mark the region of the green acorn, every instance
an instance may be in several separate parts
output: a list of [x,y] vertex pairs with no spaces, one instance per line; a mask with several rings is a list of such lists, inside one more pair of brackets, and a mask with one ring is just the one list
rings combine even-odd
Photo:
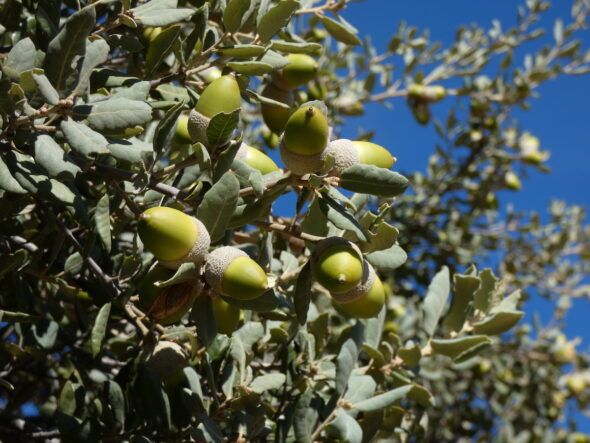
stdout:
[[189,216],[178,210],[166,207],[153,207],[143,212],[138,223],[138,233],[144,245],[158,260],[162,266],[173,269],[177,268],[180,264],[190,262],[200,264],[206,256],[210,245],[210,238],[206,227],[196,218]]
[[368,270],[362,258],[362,254],[356,245],[340,237],[330,237],[317,244],[312,257],[312,268],[315,279],[332,294],[344,294],[356,288],[363,279],[363,275],[368,275]]
[[380,279],[375,273],[372,267],[369,266],[371,276],[367,280],[367,284],[363,285],[361,282],[361,295],[357,298],[347,303],[340,303],[335,300],[332,303],[337,310],[347,316],[354,318],[371,318],[377,316],[385,304],[386,296],[385,290],[383,284]]
[[237,328],[240,322],[240,318],[241,314],[240,309],[228,303],[220,296],[217,296],[212,299],[213,311],[217,326],[217,332],[227,335],[231,335]]
[[317,73],[318,69],[317,61],[308,55],[304,54],[290,54],[285,57],[289,63],[278,72],[273,75],[273,82],[279,87],[285,90],[291,90],[303,85],[314,79]]
[[228,113],[240,108],[241,102],[240,88],[238,83],[233,75],[224,75],[210,83],[205,89],[198,100],[194,110],[189,114],[188,129],[192,142],[208,143],[207,136],[207,128],[211,118],[220,113]]
[[200,292],[200,288],[198,281],[194,283],[186,282],[164,287],[158,287],[153,284],[159,281],[164,281],[169,279],[174,275],[174,271],[167,269],[157,264],[151,268],[141,282],[139,289],[139,299],[138,306],[144,312],[153,320],[163,325],[168,325],[176,323],[190,310],[195,298]]
[[262,268],[244,252],[237,248],[229,246],[225,246],[216,249],[209,255],[205,264],[205,279],[210,286],[217,292],[226,296],[242,300],[248,300],[256,298],[262,295],[268,288],[268,282],[266,274]]
[[365,141],[352,141],[359,155],[360,163],[372,165],[382,168],[389,169],[394,165],[397,160],[388,150],[381,146],[371,142]]
[[164,30],[160,27],[147,27],[142,31],[142,36],[147,43],[151,42]]
[[511,190],[517,191],[521,189],[522,185],[521,181],[517,175],[513,172],[509,171],[505,174],[504,178],[506,187]]
[[153,351],[146,361],[149,368],[159,375],[166,388],[169,389],[181,383],[184,379],[183,369],[188,365],[188,359],[182,347],[176,343],[163,340],[158,342]]
[[242,144],[236,155],[235,159],[242,161],[252,168],[258,170],[263,175],[280,170],[280,169],[272,159],[261,151],[243,143]]
[[182,115],[178,118],[173,137],[173,142],[180,144],[190,144],[191,140],[190,135],[188,129],[188,115]]
[[287,168],[297,175],[302,175],[315,172],[321,169],[323,164],[321,156],[322,153],[328,145],[330,130],[326,116],[320,108],[312,105],[304,105],[292,114],[286,124],[280,148],[281,157]]
[[[291,108],[287,108],[265,103],[261,103],[261,111],[263,120],[269,129],[276,134],[281,134],[287,122],[293,111]],[[282,103],[292,106],[294,102],[294,98],[292,92],[284,90],[269,82],[264,88],[261,93],[263,96]]]
[[446,92],[445,88],[439,85],[429,86],[418,84],[412,84],[408,89],[408,97],[416,98],[421,101],[432,103],[440,101],[446,97]]

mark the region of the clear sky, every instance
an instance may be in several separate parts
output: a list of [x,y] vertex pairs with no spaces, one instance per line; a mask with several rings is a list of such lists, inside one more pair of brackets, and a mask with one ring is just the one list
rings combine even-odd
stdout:
[[[590,209],[590,182],[588,178],[590,161],[590,126],[589,121],[590,75],[575,77],[561,77],[542,86],[538,91],[540,97],[532,102],[532,110],[515,113],[523,128],[540,138],[542,148],[552,151],[548,164],[552,170],[551,174],[532,173],[523,183],[523,190],[517,193],[507,192],[501,195],[501,205],[513,204],[517,210],[545,212],[551,199],[561,199]],[[380,0],[368,0],[351,4],[343,16],[359,29],[361,36],[369,35],[378,51],[383,51],[401,20],[420,29],[429,28],[431,39],[447,44],[453,42],[457,26],[475,23],[487,29],[494,19],[501,20],[504,29],[515,24],[517,7],[525,1],[453,0],[416,0],[410,1]],[[347,136],[356,135],[358,127],[376,130],[374,141],[388,147],[398,158],[397,169],[404,171],[425,170],[428,158],[438,140],[433,127],[425,129],[416,124],[403,100],[399,100],[392,111],[378,105],[368,107],[366,115],[357,119],[351,119]],[[567,331],[569,335],[580,336],[583,340],[581,348],[588,351],[590,342],[590,330],[587,325],[590,308],[588,300],[580,300],[568,316]],[[556,18],[569,19],[572,0],[553,0],[554,4],[541,23],[549,30],[548,39],[552,34],[552,25]],[[539,312],[542,319],[549,318],[553,309],[550,303],[533,298],[526,307],[529,322],[534,312]],[[590,30],[581,36],[586,49],[590,49]],[[590,433],[590,420],[579,417],[583,422],[583,430]],[[530,49],[538,48],[540,44],[533,44]]]

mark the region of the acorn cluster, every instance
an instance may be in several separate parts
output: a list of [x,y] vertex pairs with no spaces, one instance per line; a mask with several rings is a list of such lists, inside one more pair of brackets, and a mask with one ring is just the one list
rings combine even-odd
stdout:
[[269,287],[267,275],[260,265],[240,249],[229,246],[220,247],[209,253],[210,237],[206,227],[196,218],[170,207],[154,207],[142,212],[138,224],[138,233],[146,249],[150,251],[158,261],[148,272],[140,286],[139,305],[153,320],[165,325],[176,323],[190,310],[196,297],[201,294],[204,285],[198,277],[187,282],[165,285],[166,281],[173,277],[177,268],[184,263],[194,263],[204,275],[204,281],[214,295],[213,310],[219,323],[218,328],[220,332],[231,334],[239,322],[240,313],[238,309],[224,301],[220,296],[241,300],[250,300],[261,296]]
[[369,262],[365,259],[359,248],[351,242],[340,237],[329,237],[317,244],[311,259],[312,270],[315,280],[319,283],[330,293],[334,307],[343,315],[358,318],[368,318],[376,316],[385,304],[386,296],[384,285]]

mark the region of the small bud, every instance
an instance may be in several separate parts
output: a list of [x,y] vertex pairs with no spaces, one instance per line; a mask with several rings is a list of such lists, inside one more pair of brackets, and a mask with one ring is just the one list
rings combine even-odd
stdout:
[[208,257],[205,266],[205,279],[210,286],[216,291],[227,296],[242,300],[247,300],[256,298],[262,295],[268,288],[268,282],[266,274],[262,268],[244,252],[237,248],[229,246],[226,246],[215,249]]
[[332,294],[341,294],[346,293],[356,288],[363,278],[364,270],[364,265],[362,259],[362,255],[356,246],[350,242],[339,237],[329,237],[316,245],[312,259],[312,266],[315,279]]
[[196,218],[189,216],[178,210],[166,207],[155,207],[147,210],[142,214],[138,223],[138,233],[144,245],[160,262],[164,267],[177,268],[180,264],[188,262],[201,263],[206,256],[210,243],[210,237],[204,225]]

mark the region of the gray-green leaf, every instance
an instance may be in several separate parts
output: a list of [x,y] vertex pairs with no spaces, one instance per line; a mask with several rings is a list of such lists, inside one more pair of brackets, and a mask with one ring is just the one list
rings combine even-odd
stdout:
[[293,14],[300,6],[299,1],[289,0],[283,0],[263,15],[258,24],[258,32],[262,42],[268,42],[277,32],[288,24]]
[[111,230],[110,221],[109,198],[108,194],[104,194],[98,202],[95,209],[94,218],[95,224],[97,231],[107,253],[111,251]]
[[101,154],[108,153],[108,142],[103,135],[93,130],[83,123],[80,123],[68,118],[68,119],[62,121],[60,126],[63,133],[71,148],[75,151],[87,157],[88,157],[92,154]]
[[209,232],[212,242],[215,242],[222,237],[237,205],[239,194],[239,182],[234,173],[228,172],[217,182],[207,192],[197,210],[197,216],[204,224]]
[[393,197],[402,194],[407,188],[409,184],[408,179],[396,172],[384,168],[380,168],[373,165],[359,164],[350,167],[342,172],[339,185],[345,189],[355,192],[363,193],[386,197]]
[[428,288],[427,294],[424,300],[422,309],[423,315],[423,328],[429,336],[433,335],[446,304],[449,296],[450,286],[449,269],[445,266],[434,277]]
[[93,356],[96,357],[100,352],[102,347],[102,343],[105,335],[108,322],[110,314],[111,307],[111,303],[107,303],[102,306],[97,315],[91,334],[91,347]]

